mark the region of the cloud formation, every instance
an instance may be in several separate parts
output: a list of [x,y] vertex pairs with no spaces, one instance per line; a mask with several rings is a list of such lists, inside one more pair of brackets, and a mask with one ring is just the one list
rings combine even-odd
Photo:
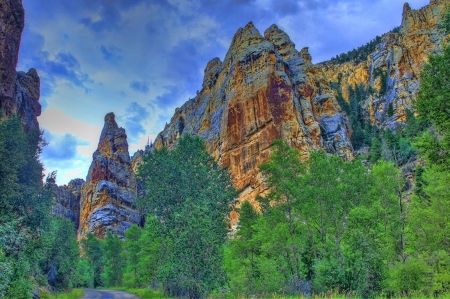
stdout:
[[125,114],[119,116],[119,122],[123,124],[126,130],[129,141],[134,142],[138,141],[142,135],[145,135],[146,131],[144,127],[143,123],[149,116],[148,109],[136,102],[131,102],[125,111]]
[[113,46],[109,46],[101,45],[100,50],[102,54],[103,57],[106,61],[115,62],[119,61],[122,57],[121,55],[122,51],[120,48]]
[[77,146],[84,145],[89,145],[89,143],[85,141],[81,140],[75,136],[68,133],[63,135],[59,134],[52,134],[46,130],[44,133],[44,138],[48,145],[44,147],[41,158],[45,160],[62,161],[67,161],[75,158],[78,154],[77,150]]
[[135,81],[131,81],[129,87],[134,90],[138,92],[143,93],[145,94],[149,92],[149,87],[148,83],[147,83],[143,81],[133,80]]

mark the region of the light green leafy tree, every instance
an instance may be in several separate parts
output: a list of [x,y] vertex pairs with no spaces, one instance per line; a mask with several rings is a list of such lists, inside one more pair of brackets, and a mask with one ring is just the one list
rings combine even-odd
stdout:
[[227,218],[235,193],[226,170],[222,169],[206,151],[203,140],[197,137],[183,135],[174,150],[160,149],[144,157],[144,162],[137,173],[144,182],[147,196],[140,202],[140,206],[149,216],[154,216],[156,220],[155,224],[161,237],[160,251],[164,253],[164,258],[158,268],[158,278],[167,294],[177,296],[185,296],[191,298],[197,298],[208,295],[211,291],[225,284],[225,274],[222,268],[223,260],[223,246],[227,233]]
[[105,261],[104,258],[104,244],[103,246],[104,241],[97,238],[92,234],[88,233],[86,239],[82,240],[81,245],[84,252],[84,257],[89,263],[91,268],[92,274],[92,283],[94,288],[105,285],[102,279],[102,274],[104,270]]
[[102,274],[101,273],[102,280],[106,286],[118,286],[122,285],[122,280],[124,264],[122,257],[122,241],[118,238],[117,234],[114,234],[108,231],[105,238],[103,246],[104,258],[104,268]]

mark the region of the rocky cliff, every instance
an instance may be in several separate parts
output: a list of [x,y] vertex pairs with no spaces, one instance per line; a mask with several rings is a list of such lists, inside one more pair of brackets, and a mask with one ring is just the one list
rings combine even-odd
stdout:
[[26,130],[35,129],[39,129],[39,125],[37,118],[41,113],[41,105],[39,104],[40,90],[40,79],[35,69],[30,69],[27,73],[23,72],[16,72],[16,68],[22,32],[24,27],[24,11],[21,0],[6,0],[0,2],[0,103],[0,108],[2,112],[0,119],[4,119],[14,115],[19,115]]
[[[170,122],[157,137],[152,148],[169,147],[173,146],[181,135],[186,133],[200,135],[206,142],[207,149],[221,165],[229,170],[233,183],[240,192],[239,199],[253,202],[256,196],[265,192],[266,188],[258,166],[268,159],[274,139],[283,139],[302,153],[305,159],[313,149],[322,148],[346,158],[352,158],[352,147],[349,141],[348,121],[342,113],[330,87],[328,80],[320,69],[311,64],[311,57],[306,47],[298,52],[287,34],[273,24],[262,36],[250,22],[244,28],[240,28],[233,38],[231,46],[223,62],[218,57],[211,60],[205,68],[202,88],[195,97],[176,110]],[[237,218],[233,213],[232,218]]]
[[69,182],[68,185],[58,186],[55,184],[53,184],[53,203],[51,213],[57,215],[64,217],[70,220],[74,223],[75,230],[77,231],[79,226],[80,210],[81,187],[85,183],[83,179],[74,179]]
[[83,238],[88,232],[92,233],[98,237],[103,238],[107,231],[115,232],[122,239],[126,230],[134,223],[139,224],[141,218],[133,203],[137,193],[136,180],[133,171],[128,149],[127,136],[124,129],[118,127],[113,113],[110,113],[105,116],[105,123],[99,141],[98,147],[93,156],[93,160],[86,178],[86,182],[81,189],[80,212],[80,224],[78,232],[79,238]]
[[[357,64],[351,61],[344,63],[327,62],[317,65],[323,70],[330,81],[339,83],[344,97],[348,102],[348,88],[357,84],[362,84],[371,92],[363,104],[368,117],[374,124],[384,127],[395,128],[401,122],[406,121],[406,109],[413,111],[412,103],[417,95],[420,81],[419,75],[420,71],[430,54],[441,53],[443,46],[443,41],[449,39],[438,26],[442,19],[442,13],[449,4],[447,0],[431,0],[429,5],[417,10],[412,10],[407,2],[404,6],[402,22],[398,33],[391,32],[382,36],[382,42],[378,44],[376,50],[368,56],[366,61]],[[388,115],[387,111],[390,104],[392,104],[394,111],[393,115]]]

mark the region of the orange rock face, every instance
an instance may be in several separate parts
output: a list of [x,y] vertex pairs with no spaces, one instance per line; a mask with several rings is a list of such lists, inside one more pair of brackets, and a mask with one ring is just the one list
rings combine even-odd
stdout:
[[[238,30],[234,37],[230,48],[223,62],[216,58],[210,61],[206,67],[202,89],[195,98],[189,100],[181,108],[177,108],[171,121],[155,140],[154,148],[165,146],[171,147],[182,134],[187,133],[199,135],[204,139],[208,150],[222,166],[228,169],[235,187],[240,191],[239,201],[248,200],[254,203],[256,196],[268,191],[258,167],[268,159],[274,139],[283,139],[299,150],[305,158],[313,149],[324,148],[329,152],[336,153],[346,158],[352,158],[352,148],[348,138],[348,121],[340,112],[340,108],[332,93],[328,81],[320,69],[311,65],[311,58],[306,47],[298,53],[288,36],[274,25],[267,29],[263,37],[250,22],[247,26]],[[236,221],[237,214],[231,214],[232,221]]]
[[122,239],[126,230],[134,223],[138,224],[140,221],[140,215],[133,204],[136,197],[137,189],[135,176],[132,169],[132,165],[128,150],[127,136],[124,129],[118,127],[113,113],[110,113],[105,116],[105,124],[101,134],[97,150],[93,153],[93,161],[90,167],[85,183],[81,189],[80,212],[80,224],[78,232],[78,237],[83,238],[88,232],[92,233],[98,237],[103,238],[107,231],[115,232]]
[[[363,84],[375,91],[372,95],[368,95],[363,107],[367,110],[367,114],[373,123],[382,126],[392,128],[396,127],[398,123],[406,121],[406,109],[413,111],[412,103],[417,95],[420,82],[419,74],[429,55],[442,52],[444,41],[449,39],[437,25],[442,21],[442,15],[449,2],[445,0],[431,0],[430,4],[418,10],[411,9],[407,2],[404,6],[402,22],[399,33],[388,33],[382,36],[382,41],[373,53],[368,56],[367,61],[357,64],[353,62],[339,63],[327,62],[319,65],[331,81],[336,82],[340,81],[344,98],[348,100],[348,87],[358,84]],[[387,116],[387,107],[392,103],[395,115]],[[383,84],[386,91],[383,95],[379,93]],[[387,79],[382,81],[383,76]]]

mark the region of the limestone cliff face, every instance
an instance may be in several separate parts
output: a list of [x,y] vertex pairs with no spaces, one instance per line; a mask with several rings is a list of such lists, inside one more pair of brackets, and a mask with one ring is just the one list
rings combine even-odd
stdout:
[[[441,53],[443,46],[443,41],[448,39],[438,27],[442,19],[442,14],[449,3],[445,0],[432,0],[430,4],[418,10],[411,9],[407,2],[404,6],[402,22],[399,33],[389,33],[382,36],[382,42],[378,44],[376,50],[368,56],[367,60],[358,64],[351,62],[341,64],[329,62],[318,65],[326,74],[330,81],[340,82],[344,98],[348,100],[347,87],[358,84],[363,84],[374,91],[366,100],[363,105],[372,122],[380,126],[392,128],[396,127],[398,123],[406,120],[406,109],[413,111],[412,102],[417,95],[420,81],[419,75],[420,71],[430,54]],[[389,104],[393,105],[394,113],[391,117],[386,114]],[[385,89],[385,94],[380,94],[381,89]]]
[[250,23],[237,31],[223,62],[219,58],[215,58],[208,63],[205,69],[202,88],[195,98],[189,100],[181,108],[177,108],[171,121],[157,137],[152,148],[169,147],[173,146],[181,135],[186,133],[199,135],[204,139],[208,150],[222,166],[229,170],[234,184],[240,192],[240,199],[253,201],[257,195],[267,191],[258,167],[262,163],[268,159],[274,139],[283,139],[302,153],[305,159],[313,149],[324,148],[329,152],[338,154],[346,158],[352,158],[352,148],[348,138],[348,121],[342,114],[327,79],[321,70],[311,64],[311,58],[306,47],[298,52],[287,34],[274,25],[267,29],[264,36]]
[[66,218],[70,220],[74,223],[75,230],[78,230],[79,225],[80,209],[81,187],[85,183],[83,179],[74,179],[69,182],[68,185],[58,186],[55,183],[53,186],[53,203],[51,211],[52,215],[58,215]]
[[22,32],[24,27],[24,11],[21,0],[6,0],[0,2],[0,108],[3,112],[2,119],[8,118],[13,115],[19,115],[26,130],[35,129],[39,129],[37,118],[41,113],[41,105],[39,104],[40,90],[40,79],[35,69],[30,69],[27,73],[23,72],[16,72],[16,68]]
[[79,238],[83,238],[88,232],[92,233],[98,237],[103,238],[108,230],[116,233],[122,239],[126,230],[134,223],[138,224],[140,221],[140,216],[134,205],[134,201],[137,193],[136,180],[133,171],[128,149],[127,136],[124,129],[118,127],[113,113],[110,113],[105,116],[105,123],[100,138],[97,150],[93,153],[93,161],[91,165],[86,179],[86,183],[81,187],[80,216],[80,226],[78,232]]

